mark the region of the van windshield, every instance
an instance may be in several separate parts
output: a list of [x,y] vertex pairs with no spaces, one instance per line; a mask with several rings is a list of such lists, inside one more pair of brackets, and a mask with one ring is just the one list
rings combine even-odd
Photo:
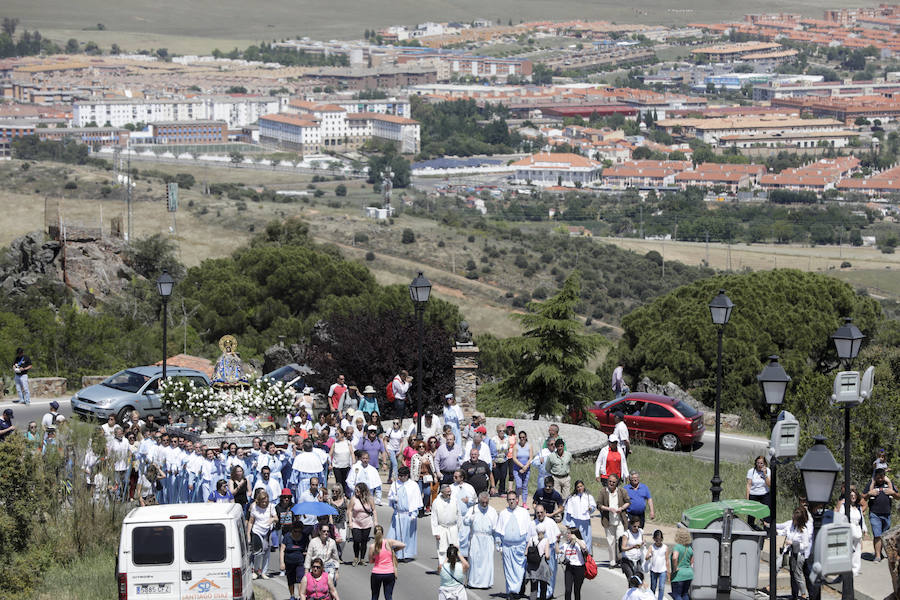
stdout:
[[185,560],[190,563],[201,563],[220,562],[224,560],[226,555],[226,533],[225,526],[220,523],[187,525],[184,530]]
[[170,526],[135,527],[132,532],[132,542],[133,564],[138,565],[168,565],[174,561],[174,539],[173,530]]
[[124,370],[108,378],[102,382],[102,385],[127,392],[137,393],[143,385],[147,382],[150,377],[130,370]]

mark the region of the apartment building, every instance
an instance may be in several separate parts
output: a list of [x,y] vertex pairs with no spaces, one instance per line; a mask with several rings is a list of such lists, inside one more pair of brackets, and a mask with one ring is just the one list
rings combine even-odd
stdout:
[[753,100],[758,101],[771,101],[776,99],[792,97],[844,97],[882,95],[900,93],[900,81],[877,79],[873,81],[815,82],[781,83],[776,81],[754,85],[753,90]]
[[768,42],[751,41],[742,43],[720,44],[691,50],[691,56],[706,59],[711,62],[733,62],[737,60],[743,60],[744,55],[750,55],[777,51],[782,50],[782,46],[778,43]]
[[13,141],[29,136],[37,135],[39,139],[58,141],[69,139],[92,146],[106,146],[127,145],[130,133],[127,129],[109,127],[72,128],[58,127],[39,127],[36,121],[27,121],[0,120],[0,156],[10,156]]
[[807,165],[797,168],[786,169],[779,174],[765,174],[759,180],[759,186],[765,189],[786,189],[796,191],[814,191],[820,193],[836,187],[841,181],[849,178],[860,169],[860,160],[853,156],[830,159],[823,159]]
[[[260,120],[260,141],[307,152],[312,145],[318,148],[314,151],[327,150],[342,151],[357,148],[371,138],[394,141],[402,153],[417,153],[420,148],[420,126],[417,121],[398,115],[373,112],[351,112],[336,104],[324,104],[295,99],[286,105],[287,114],[263,116]],[[316,133],[310,132],[315,127]]]
[[228,129],[226,121],[193,121],[189,122],[163,122],[150,124],[150,129],[152,142],[156,144],[219,144],[228,142]]
[[857,96],[845,98],[837,97],[817,98],[819,97],[778,98],[771,100],[771,106],[780,108],[789,107],[822,118],[830,117],[844,122],[849,125],[854,123],[856,119],[862,117],[870,120],[879,119],[883,121],[890,121],[900,118],[900,92],[891,95]]
[[891,195],[900,193],[900,166],[897,166],[866,178],[860,179],[844,179],[839,182],[836,187],[840,192],[853,192],[865,194],[871,196],[876,196]]
[[624,189],[632,187],[641,188],[654,188],[671,187],[675,185],[675,175],[690,168],[692,164],[690,161],[671,161],[633,160],[604,169],[602,175],[602,181],[604,185],[615,189]]
[[657,126],[671,133],[700,139],[706,143],[718,146],[734,146],[739,148],[788,146],[800,148],[816,147],[822,140],[837,148],[846,146],[852,133],[845,129],[843,123],[834,119],[803,119],[778,115],[762,116],[737,117],[668,119],[657,121]]
[[277,97],[246,96],[199,96],[191,98],[173,99],[144,99],[98,100],[78,101],[73,104],[73,124],[82,128],[92,122],[101,125],[108,124],[114,127],[121,127],[127,124],[190,121],[225,121],[230,129],[237,129],[255,123],[261,115],[277,112],[281,109],[282,100]]

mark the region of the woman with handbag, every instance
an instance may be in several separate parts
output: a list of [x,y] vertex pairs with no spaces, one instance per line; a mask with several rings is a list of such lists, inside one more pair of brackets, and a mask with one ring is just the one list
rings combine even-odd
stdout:
[[581,590],[585,577],[585,555],[589,555],[587,543],[581,538],[581,534],[577,527],[569,527],[565,535],[567,541],[560,547],[559,554],[560,564],[564,565],[565,571],[564,579],[565,583],[565,600],[577,600],[581,600]]
[[447,548],[446,556],[446,560],[440,563],[438,567],[438,571],[440,578],[440,584],[438,592],[438,600],[467,600],[467,594],[465,586],[466,576],[469,568],[469,564],[465,558],[459,555],[459,548],[451,543]]
[[348,536],[346,535],[347,521],[347,516],[349,508],[349,502],[345,496],[343,487],[339,485],[333,485],[331,492],[331,496],[327,501],[337,512],[337,514],[330,516],[330,522],[334,528],[334,538],[337,546],[339,559],[343,562],[342,555],[345,541]]
[[807,590],[804,569],[805,562],[810,553],[812,544],[812,524],[808,522],[808,517],[806,509],[798,506],[794,511],[791,520],[776,525],[776,530],[779,535],[785,536],[785,545],[789,553],[789,567],[791,578],[791,594],[793,600],[807,596]]
[[364,562],[366,546],[371,528],[378,525],[377,515],[374,502],[370,496],[368,486],[364,483],[358,483],[355,488],[354,495],[350,501],[350,523],[353,541],[354,561],[354,567]]
[[253,580],[261,576],[264,580],[269,578],[267,573],[270,553],[269,538],[272,530],[277,520],[277,516],[274,507],[270,502],[268,494],[265,490],[259,489],[255,498],[255,502],[250,506],[247,527],[247,535],[253,558]]
[[526,552],[526,568],[525,581],[531,581],[530,600],[547,600],[548,586],[551,579],[551,571],[549,566],[551,547],[551,540],[546,537],[544,524],[537,524],[536,529],[536,539],[532,539]]

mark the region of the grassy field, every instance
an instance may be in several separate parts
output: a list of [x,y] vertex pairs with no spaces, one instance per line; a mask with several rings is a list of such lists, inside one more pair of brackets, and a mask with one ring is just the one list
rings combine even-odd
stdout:
[[755,270],[764,270],[776,268],[792,268],[807,271],[838,271],[843,262],[851,262],[852,269],[879,270],[900,268],[900,255],[883,254],[876,248],[853,247],[784,245],[778,244],[732,244],[710,243],[707,250],[706,244],[694,242],[678,242],[630,238],[599,238],[603,241],[640,253],[645,253],[654,250],[660,253],[665,260],[675,260],[690,265],[697,265],[706,260],[713,269],[731,269],[736,271],[748,268]]
[[115,548],[108,552],[84,557],[72,564],[61,567],[55,567],[46,572],[44,576],[42,589],[34,596],[35,600],[106,600],[117,597],[116,581],[114,576],[115,566]]
[[838,278],[858,288],[865,288],[873,297],[900,298],[900,270],[843,270],[833,274]]
[[[530,1],[496,0],[488,5],[476,0],[465,0],[449,3],[432,0],[407,0],[360,3],[354,0],[337,0],[329,2],[278,0],[250,5],[240,0],[224,0],[215,4],[166,0],[148,3],[137,0],[122,0],[113,9],[104,0],[81,0],[76,3],[62,3],[57,0],[6,0],[3,15],[21,19],[21,28],[36,29],[64,40],[74,36],[78,39],[153,45],[153,40],[173,51],[199,51],[205,39],[209,40],[208,50],[226,45],[225,40],[249,40],[267,40],[306,35],[316,39],[361,38],[364,30],[395,24],[414,24],[426,21],[471,20],[479,17],[502,21],[579,19],[672,24],[702,21],[736,20],[748,12],[798,12],[819,18],[825,8],[865,6],[873,3],[862,0],[792,0],[787,3],[770,0],[760,0],[750,6],[739,0],[702,0],[676,6],[666,0],[641,0],[627,4],[610,0],[570,0],[554,3]],[[83,28],[95,28],[98,22],[106,27],[103,37],[96,31],[79,31]],[[153,33],[162,37],[137,37]]]
[[[647,447],[636,445],[632,454],[628,459],[629,470],[640,472],[641,481],[649,487],[653,496],[657,522],[675,524],[679,522],[685,509],[708,502],[710,495],[709,488],[713,470],[711,463],[693,459],[689,453],[679,452],[658,452]],[[720,475],[723,481],[722,499],[745,498],[747,465],[722,462],[720,466]],[[573,483],[579,479],[583,480],[591,493],[596,494],[599,488],[594,478],[594,461],[573,463],[571,475]],[[780,520],[790,519],[790,512],[796,504],[796,498],[779,493],[777,514]]]

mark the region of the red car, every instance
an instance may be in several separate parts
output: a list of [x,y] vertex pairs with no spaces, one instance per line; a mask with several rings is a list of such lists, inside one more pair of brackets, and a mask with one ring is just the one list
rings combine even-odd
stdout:
[[599,422],[601,431],[608,434],[612,433],[615,423],[615,413],[620,411],[625,414],[624,421],[628,428],[631,439],[640,439],[657,443],[666,450],[675,450],[682,446],[692,447],[694,443],[700,441],[705,430],[702,413],[682,401],[666,396],[643,393],[630,393],[626,396],[589,409]]

